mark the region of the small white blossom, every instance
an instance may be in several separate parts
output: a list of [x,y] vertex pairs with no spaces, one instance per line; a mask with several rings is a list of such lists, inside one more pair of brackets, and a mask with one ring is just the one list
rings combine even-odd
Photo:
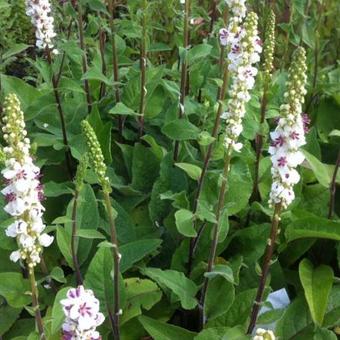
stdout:
[[11,94],[5,98],[4,106],[5,112],[4,121],[5,125],[3,128],[5,140],[10,147],[4,148],[6,158],[5,167],[1,172],[5,180],[6,186],[1,192],[5,197],[7,203],[4,208],[7,213],[15,218],[13,222],[7,228],[5,232],[8,237],[16,238],[19,248],[10,255],[10,259],[15,262],[19,260],[25,260],[30,268],[34,267],[40,260],[40,255],[43,247],[49,246],[53,241],[53,237],[43,233],[45,226],[42,219],[44,208],[41,203],[44,198],[42,186],[40,182],[40,169],[34,165],[29,153],[30,145],[29,139],[25,137],[27,134],[25,127],[23,114],[20,108],[20,103],[15,95]]
[[272,205],[280,202],[285,209],[294,200],[295,196],[293,186],[299,182],[300,177],[295,168],[304,161],[304,155],[299,149],[306,144],[304,118],[302,115],[302,105],[306,91],[305,87],[306,79],[306,63],[305,52],[303,48],[299,48],[294,56],[294,59],[289,71],[288,90],[285,97],[286,103],[280,106],[281,117],[275,130],[270,135],[272,141],[268,151],[271,155],[272,167],[271,171],[273,180],[269,203]]
[[63,331],[63,340],[94,340],[101,339],[100,333],[95,329],[104,322],[104,316],[100,311],[100,307],[99,300],[94,295],[93,291],[88,289],[87,290],[82,286],[70,289],[67,293],[67,298],[60,301],[61,305],[63,306],[63,310],[66,317],[62,327]]
[[275,340],[276,338],[272,330],[267,330],[259,328],[256,330],[256,334],[253,338],[253,340]]
[[54,28],[54,19],[51,15],[51,5],[49,0],[26,0],[26,14],[31,17],[31,21],[34,26],[36,30],[35,34],[36,36],[36,45],[39,49],[43,49],[47,48],[51,49],[54,54],[56,51],[54,48],[53,39],[56,35]]

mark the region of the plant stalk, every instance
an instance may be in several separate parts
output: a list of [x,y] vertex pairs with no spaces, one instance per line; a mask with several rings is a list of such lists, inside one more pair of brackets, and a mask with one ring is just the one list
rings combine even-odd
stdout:
[[119,322],[120,310],[120,303],[119,282],[119,278],[120,270],[119,266],[120,256],[119,252],[117,235],[116,230],[111,203],[110,196],[108,192],[104,191],[104,199],[110,225],[111,241],[113,245],[112,252],[113,250],[114,272],[113,284],[114,286],[114,300],[113,331],[114,339],[119,340],[120,338]]
[[37,326],[40,337],[41,340],[46,340],[46,337],[44,331],[44,326],[39,307],[38,297],[38,293],[37,284],[35,278],[34,269],[30,267],[29,272],[29,277],[31,285],[32,301],[32,305],[34,310],[35,316],[36,326]]
[[[106,75],[106,71],[105,52],[105,43],[106,37],[105,32],[104,30],[100,30],[99,33],[99,46],[101,58],[102,66],[102,71],[103,75]],[[101,82],[101,84],[99,94],[99,98],[101,99],[105,94],[106,87],[104,82]]]
[[[184,110],[185,97],[188,90],[187,84],[188,78],[188,67],[186,59],[186,55],[182,62],[181,67],[181,74],[180,97],[179,110],[178,115],[179,119],[182,119],[185,113]],[[189,44],[189,30],[190,4],[190,0],[185,0],[184,20],[183,43],[183,48],[187,51]],[[176,140],[175,142],[173,158],[175,162],[178,160],[179,150],[179,141]]]
[[147,25],[146,20],[147,0],[143,0],[143,8],[142,31],[141,48],[140,57],[140,70],[141,74],[140,81],[140,88],[141,92],[139,112],[140,115],[139,120],[139,137],[141,138],[144,133],[144,126],[146,99],[147,90],[146,87],[146,72],[147,62],[146,41],[147,37],[146,26]]
[[[115,16],[116,2],[115,0],[109,0],[108,3],[108,9],[110,14],[109,21],[111,32],[111,42],[112,50],[113,70],[113,74],[115,85],[114,83],[115,99],[116,103],[120,102],[120,95],[118,81],[119,83],[119,75],[118,58],[116,45],[115,30],[114,20]],[[124,126],[124,119],[119,114],[118,117],[118,126],[119,134],[122,135]]]
[[71,244],[71,248],[72,260],[76,275],[77,284],[78,286],[82,284],[83,282],[82,274],[81,273],[78,259],[77,254],[77,244],[78,240],[77,231],[77,213],[78,201],[79,193],[77,189],[76,189],[74,194],[74,198],[72,210],[72,229]]
[[336,162],[335,167],[332,178],[330,186],[330,196],[329,205],[328,218],[331,219],[332,219],[334,212],[335,203],[336,185],[336,179],[337,175],[340,165],[340,152],[339,150]]
[[68,172],[70,179],[74,178],[73,177],[73,173],[71,164],[72,162],[72,157],[70,151],[67,135],[66,125],[65,118],[61,103],[60,96],[58,90],[58,85],[57,80],[54,73],[52,65],[52,60],[51,51],[47,46],[46,50],[46,54],[48,62],[49,63],[52,75],[52,82],[53,90],[56,102],[60,120],[63,138],[63,143],[66,149],[65,154],[66,164]]
[[[216,210],[216,222],[213,227],[213,233],[212,240],[208,262],[208,264],[206,272],[211,272],[213,268],[215,261],[218,241],[220,222],[221,213],[224,207],[225,203],[225,198],[227,186],[227,181],[230,168],[231,155],[232,151],[231,146],[229,146],[226,152],[222,177],[221,189],[220,187],[218,202]],[[205,277],[203,285],[201,292],[200,301],[200,322],[201,328],[202,330],[205,323],[206,323],[206,319],[204,313],[204,306],[206,294],[208,286],[209,278]]]
[[[217,138],[220,126],[221,118],[220,119],[223,109],[223,105],[222,101],[224,100],[226,92],[228,85],[228,66],[226,62],[224,66],[223,77],[223,81],[222,86],[219,92],[219,103],[212,132],[212,138]],[[199,200],[201,195],[205,178],[208,168],[209,164],[212,154],[214,143],[213,141],[208,147],[205,157],[201,174],[198,180],[198,185],[196,193],[194,200],[193,211],[193,215],[197,212]],[[191,238],[190,243],[189,249],[188,264],[188,275],[190,275],[192,268],[194,253],[194,246],[196,242],[196,238]]]
[[[81,6],[80,1],[77,2],[78,22],[79,37],[80,47],[83,51],[82,62],[83,75],[84,73],[85,75],[88,70],[87,59],[87,53],[86,49],[84,36],[83,21],[82,7]],[[92,101],[91,97],[89,84],[88,79],[84,79],[84,88],[86,95],[88,109],[88,113],[92,112],[91,111]]]
[[268,240],[266,248],[263,262],[262,271],[256,296],[253,306],[250,318],[250,322],[248,327],[247,334],[251,334],[256,324],[257,319],[260,309],[263,298],[266,282],[268,275],[270,267],[273,254],[275,249],[275,245],[279,232],[279,226],[280,216],[282,208],[282,204],[278,202],[275,206],[272,222],[270,236]]

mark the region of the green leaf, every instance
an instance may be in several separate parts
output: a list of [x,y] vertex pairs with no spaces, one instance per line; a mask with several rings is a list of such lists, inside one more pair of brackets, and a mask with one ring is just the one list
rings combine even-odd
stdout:
[[244,335],[244,330],[240,327],[235,327],[231,328],[227,327],[216,327],[214,328],[207,328],[201,331],[194,339],[197,340],[249,340],[249,336]]
[[51,278],[57,281],[62,283],[66,283],[66,280],[64,276],[64,272],[63,272],[62,268],[58,267],[54,267],[51,272],[50,275]]
[[322,163],[314,156],[305,150],[303,150],[303,152],[309,165],[315,176],[321,185],[328,188],[330,183],[331,179],[328,172],[327,167],[326,165]]
[[314,337],[313,335],[313,340],[337,340],[338,338],[335,333],[330,330],[329,330],[325,328],[318,328],[315,332]]
[[208,272],[207,272],[203,275],[208,278],[214,278],[218,276],[220,276],[222,277],[229,282],[234,284],[235,282],[232,268],[227,265],[221,264],[216,264],[215,266],[214,264],[212,271]]
[[148,310],[149,310],[161,299],[162,293],[159,287],[155,283],[150,280],[137,278],[129,278],[124,280],[126,302],[125,307],[123,307],[124,312],[119,323],[123,324],[129,320],[137,316],[142,314],[142,308]]
[[[207,320],[211,320],[227,312],[231,306],[234,300],[235,296],[235,290],[233,284],[225,280],[224,276],[216,276],[209,279],[204,308],[205,313]],[[223,301],[223,303],[220,302]]]
[[195,140],[198,136],[200,132],[199,128],[198,128],[187,120],[185,119],[177,119],[175,120],[170,122],[163,126],[162,131],[167,137],[171,139],[180,141],[185,140]]
[[133,110],[126,106],[124,103],[120,102],[119,102],[111,109],[110,109],[109,113],[115,115],[121,115],[134,116],[138,116],[140,115]]
[[61,300],[66,298],[67,291],[72,287],[65,287],[58,291],[58,292],[55,298],[52,309],[51,333],[53,334],[57,333],[60,329],[63,322],[65,318],[65,315],[63,311],[62,306],[60,303]]
[[181,209],[177,211],[176,210],[175,217],[176,225],[178,232],[187,237],[196,237],[197,233],[194,227],[194,216],[192,212],[186,209]]
[[202,59],[208,56],[210,53],[212,49],[212,45],[206,44],[201,44],[195,46],[188,51],[187,58],[188,63],[191,64],[195,62],[200,59]]
[[15,322],[19,316],[22,310],[21,308],[14,308],[10,306],[3,303],[3,304],[0,305],[0,316],[1,314],[0,323],[0,336],[4,335],[11,327]]
[[17,44],[16,44],[5,52],[2,56],[2,59],[6,59],[11,57],[15,55],[20,53],[25,50],[29,47],[29,45],[21,43]]
[[76,234],[76,236],[83,238],[90,239],[105,239],[106,237],[100,232],[94,229],[80,229]]
[[156,320],[145,316],[140,316],[139,320],[147,332],[151,335],[153,339],[158,340],[172,340],[176,339],[185,340],[193,340],[196,334],[196,333],[187,330],[177,326],[172,325],[162,322]]
[[298,219],[290,223],[287,227],[285,233],[286,237],[289,242],[296,239],[305,238],[322,238],[335,240],[340,242],[340,222],[332,221],[324,218],[310,217]]
[[142,270],[143,274],[149,277],[158,283],[162,287],[166,287],[170,289],[179,299],[183,308],[186,309],[193,309],[197,305],[197,301],[195,297],[197,292],[198,288],[195,283],[186,277],[184,273],[173,270],[163,270],[156,268],[146,268]]
[[113,85],[113,81],[112,81],[105,76],[102,72],[102,71],[95,67],[94,67],[89,70],[82,76],[81,80],[86,80],[84,79],[91,80],[95,80],[100,81],[104,83],[109,86],[111,86]]
[[196,165],[188,163],[175,163],[175,165],[183,170],[187,173],[189,177],[195,180],[197,180],[200,178],[202,171],[200,167]]
[[154,252],[158,249],[162,242],[162,240],[158,239],[145,239],[143,240],[139,240],[128,243],[120,246],[120,252],[122,256],[120,263],[120,268],[122,274],[129,269],[137,262],[141,260],[148,255]]
[[17,308],[21,308],[31,303],[31,297],[26,293],[30,290],[30,286],[28,280],[23,278],[22,274],[18,273],[10,272],[0,273],[0,296],[3,296],[11,307]]
[[299,274],[302,285],[304,289],[305,295],[313,320],[316,324],[320,326],[322,325],[327,306],[329,295],[332,288],[333,281],[334,275],[332,268],[326,265],[322,265],[314,269],[312,263],[307,259],[305,259],[300,262],[299,269]]

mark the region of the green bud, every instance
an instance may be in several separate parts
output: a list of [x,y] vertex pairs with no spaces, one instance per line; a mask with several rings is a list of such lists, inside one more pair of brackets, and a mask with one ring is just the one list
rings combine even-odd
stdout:
[[263,67],[264,75],[267,79],[270,77],[273,67],[274,52],[275,46],[275,27],[276,19],[273,10],[270,10],[268,17],[266,28],[264,43],[263,48],[263,56],[264,60]]
[[89,152],[89,160],[91,165],[97,176],[104,192],[111,192],[111,188],[109,180],[106,174],[107,168],[104,162],[104,158],[99,142],[95,133],[88,121],[84,120],[81,123],[82,129],[88,146]]
[[83,184],[86,173],[87,167],[88,169],[88,164],[89,162],[87,153],[85,153],[85,154],[81,159],[78,165],[76,174],[74,182],[76,187],[77,191],[80,191]]

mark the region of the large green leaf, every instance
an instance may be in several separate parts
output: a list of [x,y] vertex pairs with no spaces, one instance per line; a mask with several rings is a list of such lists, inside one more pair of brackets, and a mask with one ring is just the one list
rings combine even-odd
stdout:
[[66,298],[67,291],[72,287],[65,287],[58,291],[58,292],[54,300],[52,311],[51,333],[54,334],[59,330],[65,318],[65,315],[63,311],[62,306],[60,303],[61,300]]
[[194,125],[187,120],[185,119],[179,119],[172,121],[163,126],[162,131],[167,137],[173,140],[180,140],[178,141],[187,140],[195,140],[198,136],[200,132],[200,130]]
[[142,315],[139,319],[146,331],[151,335],[153,339],[158,340],[172,340],[176,339],[185,340],[193,340],[196,334],[180,327],[162,322],[156,320]]
[[178,232],[187,237],[195,237],[197,236],[197,232],[194,228],[194,216],[192,212],[186,209],[180,209],[175,213],[175,217],[176,225]]
[[187,173],[189,177],[195,180],[197,180],[200,178],[202,170],[201,169],[201,168],[196,165],[188,163],[175,163],[175,165],[183,170]]
[[235,327],[231,328],[227,327],[215,327],[213,328],[207,328],[201,331],[194,339],[197,340],[249,340],[249,336],[245,335],[243,329],[240,327]]
[[197,301],[195,297],[197,292],[198,288],[195,283],[186,277],[184,273],[173,270],[163,270],[156,268],[143,268],[143,274],[149,277],[158,283],[162,288],[165,287],[169,289],[177,296],[180,301],[183,308],[186,309],[193,309],[197,305]]
[[305,259],[300,262],[299,269],[299,274],[302,285],[304,289],[305,295],[313,320],[317,325],[321,326],[323,322],[324,314],[325,314],[329,295],[332,287],[334,275],[332,268],[326,265],[322,265],[314,269],[312,263],[307,259]]
[[162,293],[159,287],[155,283],[150,280],[137,278],[129,278],[124,280],[125,290],[125,296],[126,298],[125,307],[123,307],[124,312],[120,320],[121,324],[123,324],[134,317],[142,314],[142,308],[148,310],[149,310],[161,299]]
[[1,314],[0,323],[0,336],[4,335],[10,328],[14,323],[16,321],[20,314],[22,309],[20,308],[14,308],[10,306],[3,303],[3,304],[0,305],[0,316]]
[[23,278],[22,274],[13,272],[8,272],[4,273],[0,273],[0,296],[3,296],[11,307],[17,308],[21,308],[31,303],[31,297],[26,293],[30,290],[30,286],[28,280]]
[[340,223],[335,221],[331,221],[327,219],[323,218],[311,217],[306,218],[298,219],[290,223],[287,228],[285,233],[288,241],[303,238],[323,238],[335,240],[340,242]]

